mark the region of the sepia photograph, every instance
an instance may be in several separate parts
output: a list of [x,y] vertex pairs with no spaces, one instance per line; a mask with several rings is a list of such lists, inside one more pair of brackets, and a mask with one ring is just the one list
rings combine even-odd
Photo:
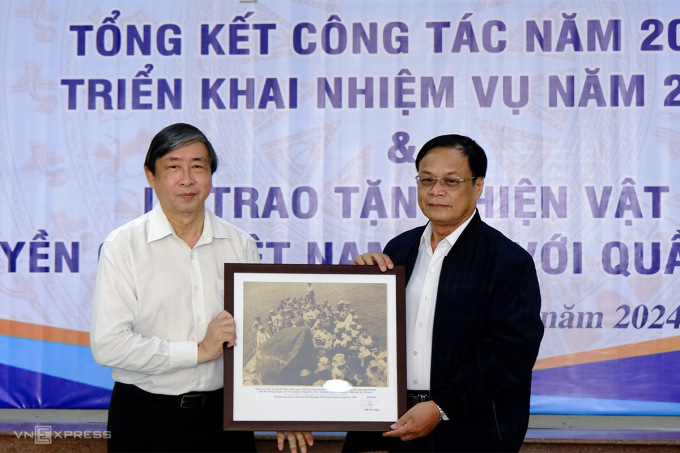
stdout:
[[[225,264],[225,309],[234,315],[237,326],[237,346],[225,351],[225,428],[236,429],[244,425],[265,428],[269,419],[289,421],[297,429],[313,429],[344,430],[357,423],[365,429],[384,429],[384,423],[398,419],[400,401],[398,388],[405,387],[403,367],[405,341],[403,328],[404,294],[403,268],[383,273],[376,268],[364,266]],[[252,420],[250,414],[253,406],[267,405],[266,415],[259,411]],[[314,420],[306,420],[310,414],[314,414]]]
[[353,386],[386,387],[388,382],[387,368],[388,352],[386,346],[387,284],[359,283],[246,282],[244,286],[244,300],[250,302],[244,306],[244,322],[249,328],[244,330],[243,385],[287,385],[322,386],[332,378],[347,381]]

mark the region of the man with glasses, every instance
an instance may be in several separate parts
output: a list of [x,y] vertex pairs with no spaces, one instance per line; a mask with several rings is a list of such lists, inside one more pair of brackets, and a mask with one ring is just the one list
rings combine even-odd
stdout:
[[363,265],[378,265],[383,271],[396,265],[406,265],[406,320],[408,411],[385,433],[348,433],[343,450],[347,452],[360,451],[519,451],[528,427],[531,375],[544,331],[540,316],[540,293],[534,262],[528,253],[505,236],[482,221],[475,205],[482,193],[487,164],[486,152],[473,140],[461,135],[443,135],[428,141],[417,154],[416,163],[419,208],[429,220],[427,224],[401,234],[389,241],[383,253],[367,253],[356,258],[353,263]]

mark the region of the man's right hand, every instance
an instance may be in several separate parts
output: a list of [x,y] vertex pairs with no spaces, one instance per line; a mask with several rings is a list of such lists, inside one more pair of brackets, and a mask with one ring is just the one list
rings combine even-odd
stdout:
[[231,314],[223,310],[209,323],[206,333],[203,339],[198,345],[198,364],[215,360],[222,354],[224,343],[227,343],[227,347],[231,347],[235,345],[235,322]]
[[358,265],[378,265],[381,271],[385,272],[388,269],[393,269],[394,265],[392,261],[389,256],[384,253],[374,252],[372,253],[366,253],[358,256],[353,260],[353,264]]

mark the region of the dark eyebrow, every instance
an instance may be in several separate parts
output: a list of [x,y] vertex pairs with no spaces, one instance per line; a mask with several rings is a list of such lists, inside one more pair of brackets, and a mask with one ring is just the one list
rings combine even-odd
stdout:
[[[459,172],[455,170],[444,174],[442,177],[451,176],[456,176],[460,173]],[[433,176],[434,174],[430,172],[426,171],[422,171],[421,174],[427,175],[429,176]]]
[[[167,155],[162,157],[167,158],[168,161],[178,161],[183,160],[177,157]],[[194,161],[208,161],[210,160],[206,157],[196,157],[191,159],[192,163]]]

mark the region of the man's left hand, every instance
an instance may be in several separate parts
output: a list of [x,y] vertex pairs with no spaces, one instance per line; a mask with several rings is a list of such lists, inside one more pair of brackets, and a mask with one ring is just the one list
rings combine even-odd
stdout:
[[427,401],[416,405],[408,411],[395,423],[389,427],[393,430],[382,434],[383,436],[390,437],[398,437],[403,441],[407,441],[428,435],[440,423],[440,414],[436,404],[432,401]]
[[299,444],[300,453],[307,453],[307,445],[312,446],[313,444],[313,436],[311,432],[299,432],[285,431],[287,432],[277,431],[277,445],[279,451],[283,451],[286,438],[289,444],[291,453],[297,453]]

